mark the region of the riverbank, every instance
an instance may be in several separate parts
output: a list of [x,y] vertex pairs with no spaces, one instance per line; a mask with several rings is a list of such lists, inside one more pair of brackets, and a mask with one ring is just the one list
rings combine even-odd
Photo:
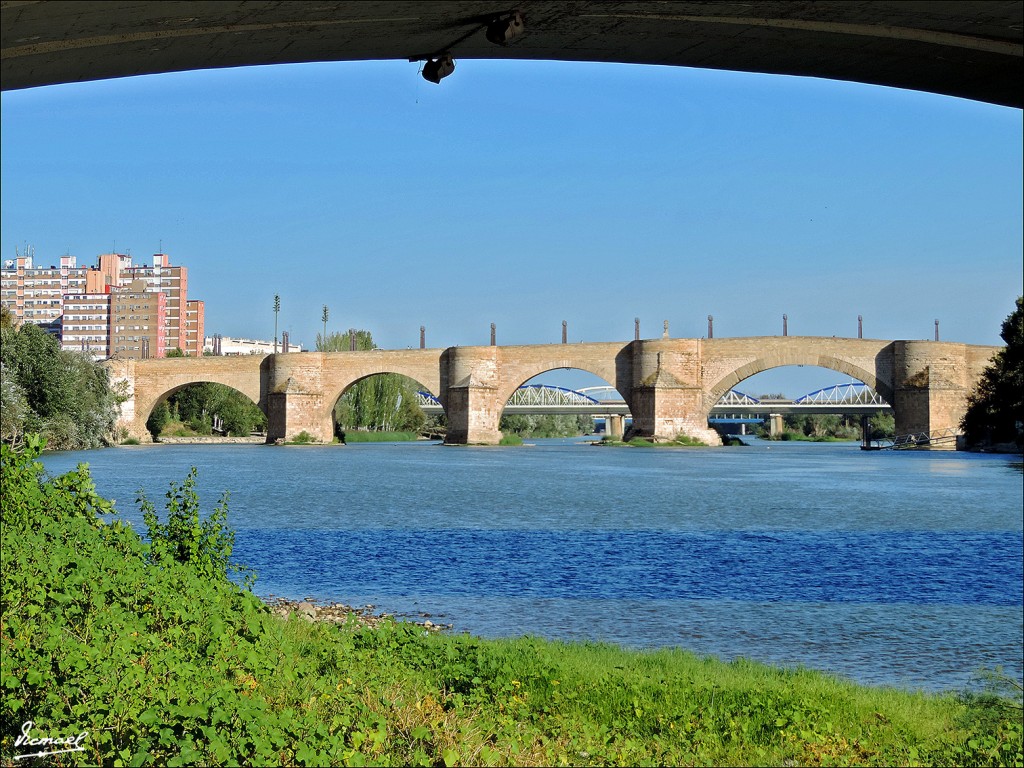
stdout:
[[161,436],[153,443],[173,445],[200,445],[261,444],[266,444],[266,437],[262,435],[235,437],[225,436]]
[[[338,625],[374,629],[379,627],[384,623],[396,620],[392,614],[375,612],[376,606],[368,604],[364,606],[357,607],[335,602],[322,604],[315,598],[309,598],[299,601],[271,595],[261,598],[273,614],[286,620],[294,616],[310,622],[320,622]],[[435,632],[453,629],[453,624],[440,624],[430,621],[430,614],[420,612],[416,619],[403,618],[404,622],[421,627],[426,631]]]
[[671,440],[662,438],[633,438],[628,441],[607,437],[592,442],[591,445],[600,446],[649,448],[656,447],[708,447],[706,442],[684,435],[680,435],[676,438]]
[[[31,720],[43,736],[84,733],[81,764],[178,764],[624,765],[1017,764],[1022,758],[1019,710],[1003,699],[874,688],[806,669],[780,669],[744,660],[724,662],[676,649],[632,651],[606,644],[545,641],[532,637],[490,641],[381,617],[353,621],[345,604],[279,601],[274,609],[226,578],[234,535],[216,514],[200,522],[195,487],[185,484],[170,495],[179,523],[162,528],[150,546],[121,521],[101,522],[111,504],[96,494],[86,467],[57,479],[46,479],[41,466],[3,446],[0,498],[5,567],[1,573],[4,598],[0,632],[5,662],[0,697],[0,716],[11,725]],[[0,733],[0,762],[11,763],[24,753],[15,744],[16,726]],[[182,539],[201,543],[198,552],[175,546]]]

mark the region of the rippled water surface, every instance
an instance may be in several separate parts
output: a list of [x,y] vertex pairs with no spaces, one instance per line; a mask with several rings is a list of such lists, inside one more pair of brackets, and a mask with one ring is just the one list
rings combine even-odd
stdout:
[[238,559],[258,570],[257,593],[367,604],[401,615],[430,614],[433,621],[487,636],[535,634],[556,638],[606,640],[637,647],[680,645],[696,652],[826,669],[865,682],[931,689],[963,689],[979,669],[999,666],[1021,680],[1024,626],[1024,494],[1020,458],[940,452],[862,452],[853,444],[773,444],[717,449],[613,449],[567,440],[513,448],[452,448],[425,443],[276,448],[261,446],[141,446],[47,456],[44,463],[54,474],[88,461],[101,494],[115,498],[121,515],[141,526],[134,493],[142,486],[154,502],[194,464],[206,510],[228,489]]

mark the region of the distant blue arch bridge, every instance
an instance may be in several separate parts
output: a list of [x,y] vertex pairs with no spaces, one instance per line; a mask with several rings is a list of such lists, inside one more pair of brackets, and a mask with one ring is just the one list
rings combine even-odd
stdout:
[[[862,382],[850,382],[820,389],[792,400],[756,398],[735,390],[728,391],[711,410],[709,421],[712,425],[731,423],[758,423],[773,415],[816,414],[866,415],[881,411],[892,411],[891,406],[872,389]],[[590,387],[576,390],[550,385],[530,384],[519,387],[507,401],[503,414],[533,414],[611,416],[630,416],[630,410],[619,392],[609,385]],[[440,401],[429,393],[421,391],[417,393],[417,402],[427,415],[436,415],[444,413]]]

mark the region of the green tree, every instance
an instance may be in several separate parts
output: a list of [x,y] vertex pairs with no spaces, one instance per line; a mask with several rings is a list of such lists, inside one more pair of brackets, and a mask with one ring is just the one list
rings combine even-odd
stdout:
[[215,414],[223,421],[223,428],[230,436],[247,436],[266,427],[266,418],[257,405],[240,393],[230,389],[225,394]]
[[27,324],[17,328],[6,326],[0,328],[0,364],[4,370],[2,439],[14,446],[27,431],[40,432],[51,449],[60,450],[96,447],[110,441],[118,413],[118,400],[110,385],[108,370],[80,353],[61,350],[58,342],[35,324]]
[[22,388],[16,379],[14,373],[7,370],[6,366],[0,363],[0,441],[17,449],[24,443],[25,425],[31,411]]
[[894,415],[890,412],[879,411],[869,417],[869,425],[870,439],[890,438],[895,436],[895,420]]
[[512,434],[528,438],[573,437],[590,433],[594,427],[592,417],[588,415],[552,414],[509,414],[501,417],[499,424],[500,431],[506,434]]
[[155,437],[175,418],[181,421],[197,434],[211,434],[214,418],[219,418],[223,423],[223,428],[231,436],[245,436],[266,427],[266,417],[255,403],[243,394],[225,385],[209,382],[200,382],[183,387],[167,398],[166,404],[157,404],[147,423],[147,427]]
[[967,410],[961,422],[968,444],[973,445],[1007,442],[1016,442],[1018,447],[1024,447],[1024,295],[1016,299],[1016,307],[1003,323],[1000,334],[1006,346],[994,356],[990,365],[985,369],[975,390],[969,398]]
[[164,428],[172,419],[171,411],[166,400],[161,400],[154,408],[147,421],[147,429],[154,438],[159,437]]
[[165,357],[170,358],[182,358],[187,356],[183,350],[179,346],[173,349],[166,352]]
[[208,382],[201,382],[186,386],[171,395],[169,399],[169,404],[178,419],[194,431],[200,434],[210,434],[213,414],[220,403],[220,393],[215,384]]
[[29,406],[35,414],[45,419],[70,409],[74,393],[69,387],[59,345],[56,339],[34,324],[25,324],[18,330],[6,333],[2,346],[2,361],[13,372],[23,389]]
[[15,324],[15,319],[13,313],[7,305],[0,305],[0,329],[5,328],[14,328]]

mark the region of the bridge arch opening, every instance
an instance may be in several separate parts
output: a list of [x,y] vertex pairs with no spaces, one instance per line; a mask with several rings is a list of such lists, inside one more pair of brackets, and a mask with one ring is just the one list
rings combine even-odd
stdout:
[[333,400],[331,407],[331,419],[334,438],[340,442],[369,442],[385,440],[414,440],[422,436],[443,438],[447,423],[443,404],[429,388],[414,378],[395,372],[379,372],[360,377],[347,384]]
[[504,437],[515,435],[521,438],[572,437],[596,434],[622,434],[624,427],[630,423],[631,416],[624,399],[615,387],[599,375],[581,368],[558,368],[541,372],[520,383],[506,399],[502,406],[499,428]]
[[158,397],[146,416],[146,427],[153,438],[210,436],[245,437],[256,435],[265,435],[267,428],[267,416],[260,404],[241,391],[222,383],[211,381],[197,381],[171,387]]
[[724,436],[750,434],[782,440],[869,440],[891,437],[895,432],[891,394],[883,395],[861,378],[836,368],[810,365],[779,365],[748,375],[719,397],[709,410],[707,423]]

